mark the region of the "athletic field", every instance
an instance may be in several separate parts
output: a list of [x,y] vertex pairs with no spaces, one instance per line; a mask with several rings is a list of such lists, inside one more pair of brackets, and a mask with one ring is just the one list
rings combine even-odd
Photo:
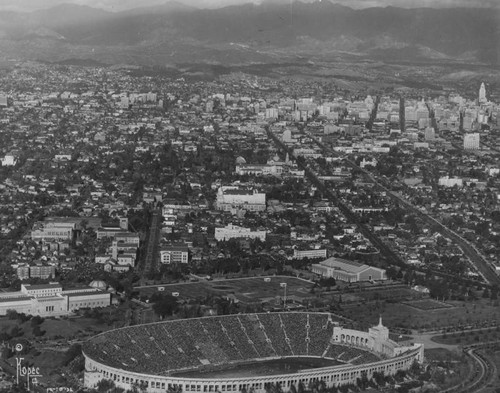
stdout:
[[227,279],[208,281],[189,282],[172,284],[163,284],[148,286],[137,287],[133,289],[139,292],[139,296],[145,296],[149,297],[153,294],[159,292],[167,294],[178,294],[178,298],[189,299],[204,298],[210,295],[220,296],[234,295],[235,298],[244,303],[260,302],[266,300],[271,300],[277,297],[283,297],[285,293],[284,283],[286,286],[286,293],[287,299],[297,298],[299,300],[314,296],[310,292],[314,284],[308,281],[288,276],[273,276],[269,277],[257,277],[234,279]]
[[250,377],[297,373],[298,371],[339,365],[344,363],[334,360],[319,358],[312,358],[302,357],[300,358],[288,358],[259,361],[248,363],[230,365],[226,365],[222,368],[215,368],[203,370],[197,370],[175,373],[171,375],[175,377],[194,378],[235,378]]

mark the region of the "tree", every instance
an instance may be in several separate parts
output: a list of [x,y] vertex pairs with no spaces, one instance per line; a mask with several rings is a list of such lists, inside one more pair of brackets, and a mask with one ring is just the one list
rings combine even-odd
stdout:
[[12,309],[8,309],[6,312],[6,315],[9,320],[16,320],[18,317],[18,312],[16,310]]
[[139,387],[138,389],[139,384],[135,382],[133,384],[132,382],[131,389],[126,390],[126,393],[139,393]]
[[405,375],[406,377],[406,372],[403,370],[398,370],[394,378],[399,382],[400,382],[404,381]]
[[175,385],[169,387],[167,391],[167,393],[182,393],[182,387],[179,385],[175,384]]
[[421,370],[421,367],[419,363],[415,360],[412,365],[410,369],[410,372],[415,375],[419,374]]
[[498,299],[498,295],[499,289],[497,285],[494,285],[491,290],[491,297],[490,295],[491,300],[496,300]]
[[339,391],[342,393],[349,393],[349,387],[346,385],[341,386],[339,387]]
[[54,185],[54,189],[56,193],[65,193],[66,191],[65,183],[64,180],[59,177],[58,176],[55,180]]
[[357,386],[362,389],[366,389],[366,388],[368,385],[368,380],[366,371],[363,371],[361,374],[361,378],[357,378]]
[[33,334],[35,337],[39,337],[43,336],[46,332],[43,330],[41,330],[40,325],[35,325],[33,328]]
[[115,383],[111,380],[105,379],[101,379],[97,384],[97,391],[101,393],[103,393],[107,392],[115,387]]
[[82,353],[82,349],[81,344],[72,344],[71,346],[66,352],[64,356],[63,364],[66,366],[77,357],[81,355]]
[[40,316],[35,316],[33,317],[32,317],[30,322],[32,327],[37,326],[35,325],[40,325],[44,322],[44,318],[43,318]]
[[380,386],[385,386],[385,382],[384,373],[382,372],[377,372],[377,371],[373,373],[373,378],[379,387]]
[[13,337],[18,337],[23,335],[24,333],[22,329],[18,325],[14,325],[16,326],[13,326],[9,334]]
[[153,310],[156,314],[162,318],[169,316],[176,312],[178,308],[177,300],[174,296],[170,295],[164,295],[158,297],[154,300],[154,295],[150,300],[154,302],[153,305]]

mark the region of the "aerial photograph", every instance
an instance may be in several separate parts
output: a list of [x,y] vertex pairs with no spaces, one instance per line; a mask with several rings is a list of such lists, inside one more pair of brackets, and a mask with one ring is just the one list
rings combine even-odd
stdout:
[[500,393],[500,0],[0,0],[0,393]]

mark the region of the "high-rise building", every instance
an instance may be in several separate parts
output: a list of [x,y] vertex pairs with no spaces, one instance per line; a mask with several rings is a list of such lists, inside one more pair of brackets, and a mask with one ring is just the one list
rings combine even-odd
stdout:
[[424,136],[426,141],[430,140],[434,140],[435,138],[435,131],[433,127],[426,127]]
[[267,119],[271,118],[273,119],[277,119],[278,117],[278,108],[267,108],[266,111],[265,118]]
[[484,103],[487,102],[486,95],[486,91],[485,87],[484,82],[482,82],[480,87],[479,94],[479,101],[480,103]]
[[120,107],[124,109],[128,109],[130,104],[129,98],[127,97],[121,97],[120,106]]
[[285,143],[290,143],[294,141],[294,140],[292,136],[292,131],[290,129],[286,129],[283,133],[282,137],[282,141]]
[[464,149],[469,150],[478,150],[480,147],[480,134],[478,133],[470,133],[464,135]]

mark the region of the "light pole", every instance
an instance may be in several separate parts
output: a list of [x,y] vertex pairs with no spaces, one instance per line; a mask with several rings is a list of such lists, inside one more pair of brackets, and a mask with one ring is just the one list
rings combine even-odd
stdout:
[[284,287],[284,292],[283,303],[284,301],[283,307],[285,311],[286,309],[286,295],[287,287],[287,283],[280,283],[280,285],[283,289]]

